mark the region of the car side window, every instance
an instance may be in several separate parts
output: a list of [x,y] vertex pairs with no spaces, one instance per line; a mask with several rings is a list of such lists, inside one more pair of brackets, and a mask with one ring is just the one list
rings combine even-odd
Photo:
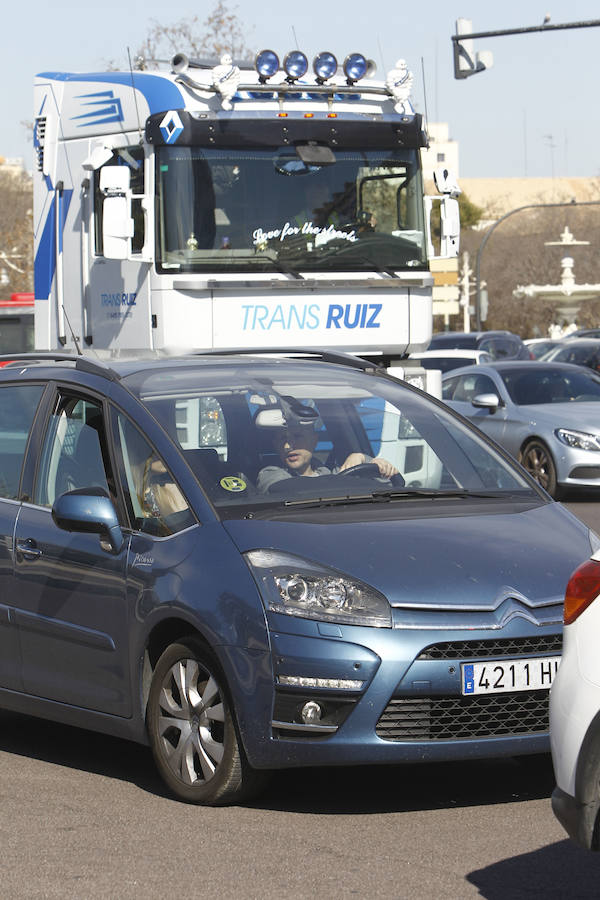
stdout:
[[443,381],[442,388],[442,399],[447,401],[448,400],[453,400],[456,387],[459,380],[457,377],[453,377]]
[[116,429],[121,453],[122,467],[121,479],[126,500],[132,520],[135,529],[156,536],[169,536],[195,524],[195,519],[175,479],[161,458],[133,423],[121,413],[116,413]]
[[460,376],[457,380],[457,385],[452,399],[455,401],[466,402],[471,402],[477,395],[489,393],[498,394],[497,389],[492,379],[486,375],[474,374]]
[[97,401],[83,398],[66,393],[59,393],[54,410],[49,420],[42,450],[40,467],[33,495],[33,502],[43,506],[52,506],[57,497],[66,492],[77,489],[100,488],[114,499],[114,481],[111,475],[102,407]]
[[17,385],[11,384],[0,387],[0,498],[17,499],[22,465],[28,437],[43,389],[43,385],[25,384]]

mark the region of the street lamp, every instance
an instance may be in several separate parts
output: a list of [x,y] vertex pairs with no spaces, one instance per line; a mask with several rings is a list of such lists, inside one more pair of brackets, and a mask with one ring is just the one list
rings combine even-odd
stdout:
[[578,202],[574,200],[569,202],[530,204],[519,207],[512,210],[505,214],[496,221],[486,233],[477,251],[475,275],[476,283],[476,301],[475,305],[476,323],[477,331],[481,330],[481,296],[482,292],[481,271],[481,259],[486,245],[496,228],[506,219],[520,212],[530,209],[548,208],[569,207],[580,207],[594,205],[600,205],[600,201],[590,201]]

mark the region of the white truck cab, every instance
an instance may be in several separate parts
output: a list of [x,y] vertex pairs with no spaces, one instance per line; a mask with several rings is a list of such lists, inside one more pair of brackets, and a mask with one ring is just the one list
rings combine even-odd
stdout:
[[[432,332],[432,278],[429,261],[433,254],[429,220],[431,201],[424,198],[420,153],[427,140],[422,117],[414,111],[409,98],[412,77],[401,59],[383,83],[371,79],[368,60],[352,53],[341,68],[331,54],[318,54],[309,77],[307,57],[295,50],[281,63],[272,51],[261,52],[252,68],[235,65],[228,56],[215,65],[177,55],[167,70],[81,74],[54,72],[37,75],[35,87],[35,348],[91,349],[111,353],[134,350],[295,346],[349,350],[401,368],[408,353],[426,349]],[[446,171],[439,175],[442,231],[441,256],[458,255],[457,187]]]

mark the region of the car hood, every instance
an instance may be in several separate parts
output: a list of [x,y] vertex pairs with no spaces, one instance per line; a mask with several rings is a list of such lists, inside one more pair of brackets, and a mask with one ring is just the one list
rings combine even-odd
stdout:
[[547,422],[553,427],[568,426],[580,431],[586,431],[596,434],[600,433],[600,402],[569,402],[523,406],[519,407],[523,415],[533,422]]
[[223,524],[241,552],[265,548],[283,551],[321,563],[369,584],[382,592],[393,606],[421,608],[494,609],[507,597],[522,597],[532,606],[563,601],[565,586],[573,570],[592,554],[589,529],[560,504],[550,503],[520,511],[506,511],[505,501],[501,513],[490,512],[490,504],[479,514],[475,503],[469,505],[474,512],[468,515],[458,500],[457,513],[448,514],[448,504],[439,518],[429,509],[427,515],[374,521],[358,521],[357,506],[351,509],[352,520],[343,519],[343,510],[338,511],[339,519],[325,510],[311,510],[309,515],[292,520],[283,516],[275,520],[228,520]]

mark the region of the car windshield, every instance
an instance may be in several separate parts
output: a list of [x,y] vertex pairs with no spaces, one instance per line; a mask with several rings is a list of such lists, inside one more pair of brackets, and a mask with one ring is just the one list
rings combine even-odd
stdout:
[[574,369],[570,371],[537,363],[533,366],[527,365],[517,368],[512,368],[508,371],[501,371],[501,376],[513,402],[519,405],[531,405],[570,402],[600,401],[600,377],[592,372]]
[[559,346],[549,351],[542,356],[542,361],[549,361],[564,362],[579,365],[592,366],[596,364],[598,360],[600,352],[600,341],[588,342],[567,344]]
[[334,150],[320,163],[303,160],[293,147],[245,149],[182,147],[160,147],[157,152],[158,267],[162,271],[187,271],[227,270],[263,272],[284,271],[384,270],[403,267],[426,268],[426,243],[418,150]]
[[473,349],[477,348],[477,339],[476,335],[466,334],[455,335],[451,333],[433,336],[429,346],[432,349],[444,348],[449,349],[453,348],[462,349]]
[[173,438],[215,505],[220,508],[291,502],[311,498],[372,502],[378,495],[459,492],[526,493],[533,497],[531,484],[523,474],[451,413],[425,396],[389,379],[306,361],[278,361],[279,364],[261,362],[252,367],[226,363],[200,367],[196,364],[139,373],[123,379]]

